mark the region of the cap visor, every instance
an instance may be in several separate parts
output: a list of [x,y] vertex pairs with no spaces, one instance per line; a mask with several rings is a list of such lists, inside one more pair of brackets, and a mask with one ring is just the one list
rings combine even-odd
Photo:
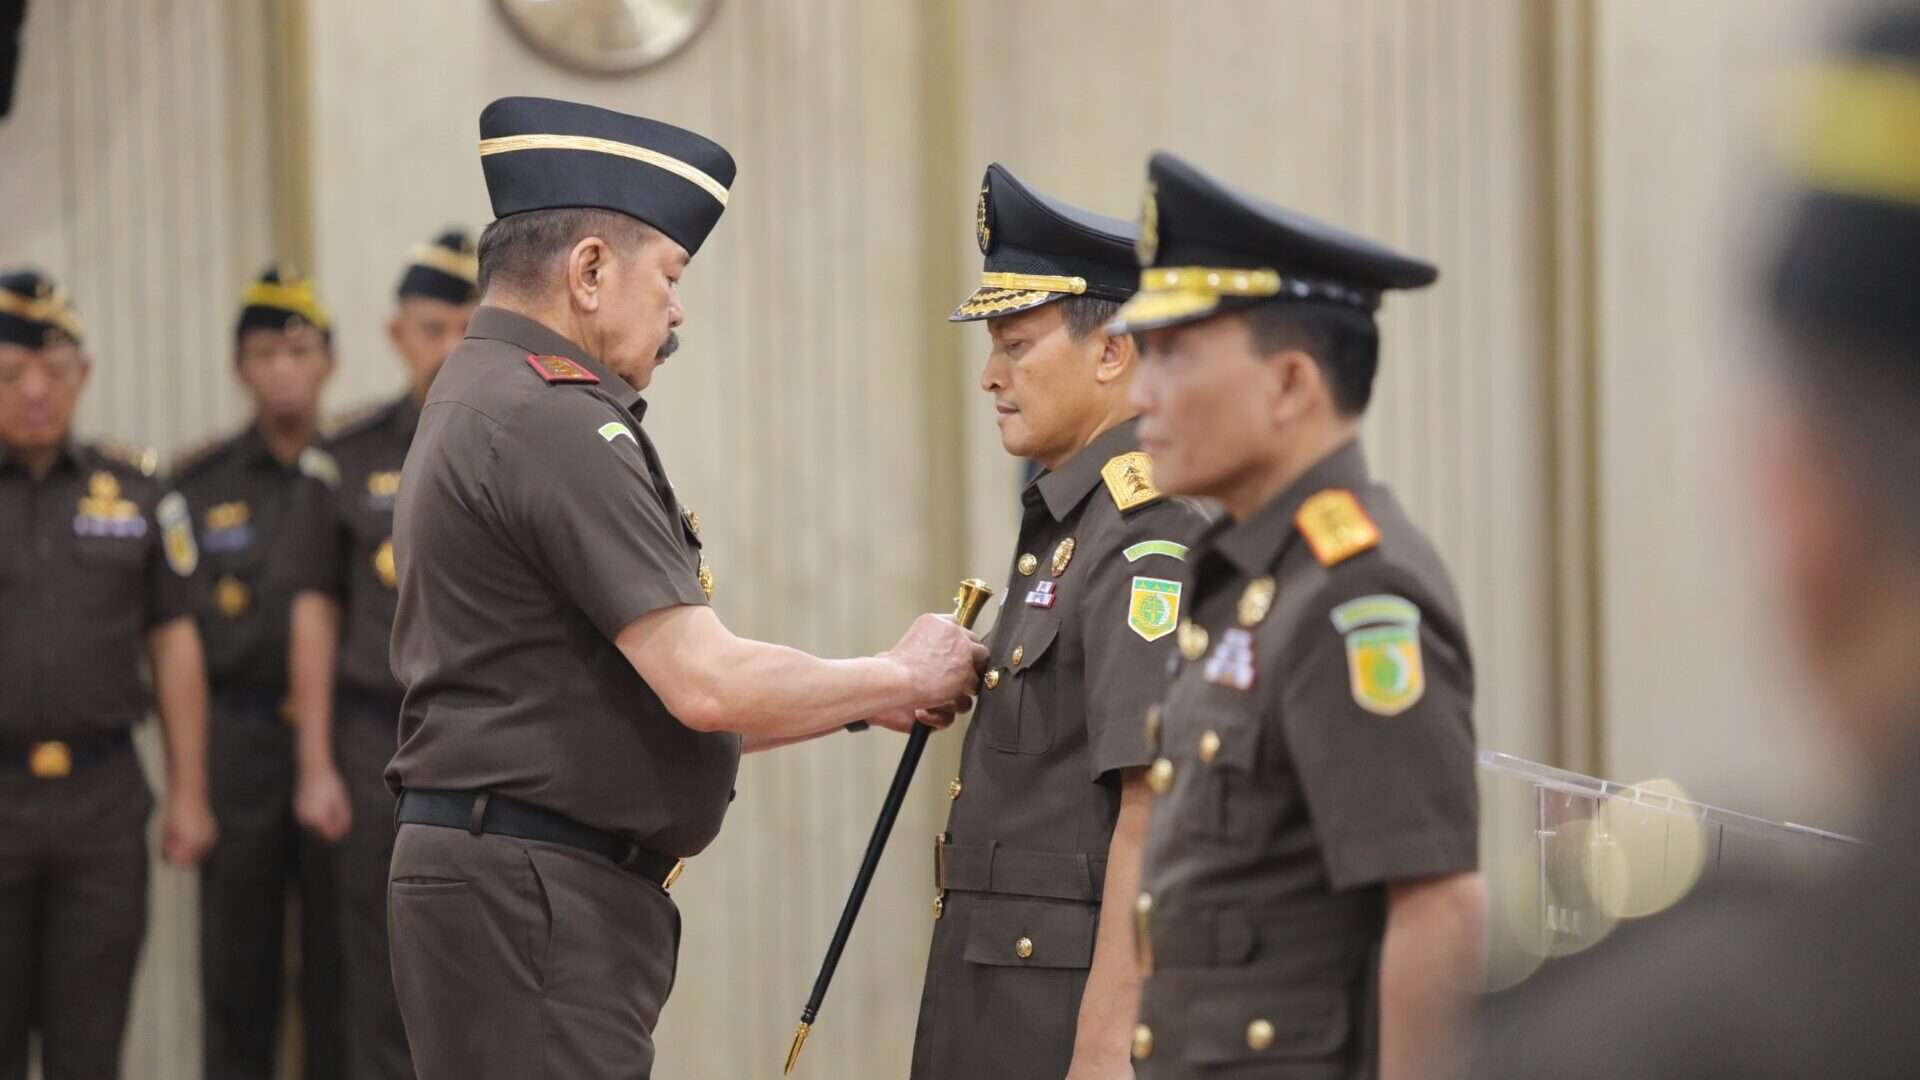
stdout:
[[1128,334],[1164,328],[1206,318],[1220,309],[1221,297],[1215,292],[1178,289],[1139,292],[1124,304],[1106,329],[1109,334]]
[[1034,308],[1069,294],[1048,291],[1014,290],[982,286],[974,291],[949,317],[950,322],[976,321],[1016,313]]

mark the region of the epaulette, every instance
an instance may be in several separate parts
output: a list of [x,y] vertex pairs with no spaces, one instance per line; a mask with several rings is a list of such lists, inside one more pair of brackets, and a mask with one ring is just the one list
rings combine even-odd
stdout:
[[302,450],[297,460],[299,470],[305,475],[324,483],[329,489],[338,487],[340,480],[339,468],[335,459],[330,453],[316,446],[310,446]]
[[110,439],[102,439],[93,444],[93,449],[103,457],[137,471],[142,475],[150,477],[156,473],[159,461],[157,450],[151,447],[141,447]]
[[596,384],[600,381],[597,375],[565,357],[554,355],[529,354],[526,359],[529,366],[545,381],[550,384],[570,383],[575,384]]
[[1344,489],[1329,489],[1317,493],[1305,500],[1295,518],[1296,525],[1323,566],[1331,567],[1377,546],[1381,538],[1380,531],[1352,491]]
[[175,454],[169,469],[170,476],[176,480],[190,476],[216,461],[233,443],[232,435],[219,435],[202,440]]
[[370,402],[351,408],[336,416],[330,418],[321,425],[320,435],[331,442],[355,435],[382,422],[392,410],[394,403],[390,402]]
[[1101,475],[1118,509],[1123,512],[1153,503],[1163,498],[1163,493],[1153,485],[1151,460],[1144,452],[1132,451],[1112,457],[1101,469]]

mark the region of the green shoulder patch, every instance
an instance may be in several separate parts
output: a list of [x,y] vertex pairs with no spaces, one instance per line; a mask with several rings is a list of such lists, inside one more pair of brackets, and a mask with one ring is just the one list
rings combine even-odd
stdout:
[[1130,563],[1149,556],[1159,555],[1185,561],[1189,550],[1187,546],[1170,540],[1148,540],[1131,545],[1123,550],[1123,554]]

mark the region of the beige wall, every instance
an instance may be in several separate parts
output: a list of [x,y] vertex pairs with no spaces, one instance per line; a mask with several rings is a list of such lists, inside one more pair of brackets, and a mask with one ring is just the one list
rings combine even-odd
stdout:
[[[1739,306],[1742,251],[1721,242],[1756,188],[1746,141],[1755,76],[1804,36],[1814,0],[1768,5],[1601,0],[1221,0],[1196,9],[1142,0],[901,4],[883,0],[729,0],[687,52],[630,80],[576,79],[532,56],[474,0],[307,4],[296,58],[278,77],[307,79],[304,156],[276,157],[267,27],[257,8],[158,0],[35,3],[19,115],[0,128],[0,262],[38,258],[71,282],[103,362],[84,414],[87,426],[169,446],[239,418],[224,359],[233,295],[275,247],[310,247],[340,329],[336,407],[399,392],[382,327],[404,250],[443,225],[490,219],[474,151],[479,107],[509,92],[574,97],[670,119],[716,136],[741,162],[731,210],[688,276],[684,348],[650,392],[650,422],[684,499],[704,516],[723,617],[739,631],[838,655],[883,648],[913,611],[939,605],[957,576],[1002,572],[1013,520],[1016,467],[1001,453],[975,380],[984,334],[942,321],[979,265],[969,226],[980,169],[999,159],[1046,190],[1110,213],[1132,214],[1147,151],[1167,147],[1249,189],[1392,241],[1441,263],[1438,287],[1389,300],[1382,382],[1366,435],[1375,467],[1433,532],[1460,583],[1480,664],[1482,745],[1639,779],[1660,773],[1747,810],[1822,820],[1832,777],[1807,778],[1800,700],[1759,623],[1767,604],[1745,548],[1726,387],[1754,338]],[[776,1068],[898,750],[895,738],[829,740],[747,763],[726,834],[676,888],[688,923],[680,979],[660,1037],[665,1076],[731,1078]],[[904,1072],[928,925],[927,837],[945,813],[938,785],[958,753],[955,734],[937,741],[806,1060],[811,1076],[894,1077]],[[155,924],[128,1061],[131,1076],[190,1076],[196,1053],[187,878],[157,877]]]

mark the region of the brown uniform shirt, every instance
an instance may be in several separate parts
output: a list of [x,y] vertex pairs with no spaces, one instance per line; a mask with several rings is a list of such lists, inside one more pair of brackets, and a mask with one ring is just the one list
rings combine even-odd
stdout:
[[287,680],[290,611],[298,567],[292,542],[299,532],[289,526],[303,477],[299,467],[276,459],[255,426],[185,457],[176,467],[171,481],[188,503],[202,559],[195,577],[194,613],[205,653],[211,687],[284,691]]
[[337,669],[341,683],[367,693],[397,695],[401,689],[390,668],[390,648],[398,585],[392,537],[394,513],[405,459],[421,414],[408,395],[344,426],[321,444],[336,470],[330,481],[316,480],[304,486],[296,534],[301,544],[299,588],[325,592],[342,606],[342,632]]
[[964,742],[962,772],[946,788],[953,802],[940,860],[947,870],[926,978],[912,1067],[916,1080],[987,1077],[1059,1080],[1071,1060],[1079,1003],[1093,953],[1109,844],[1121,800],[1117,771],[1149,764],[1140,719],[1162,690],[1180,601],[1183,558],[1205,521],[1191,505],[1156,494],[1131,421],[1105,433],[1056,471],[1043,474],[1026,488],[1018,544],[990,644],[991,664]]
[[184,503],[139,467],[93,446],[71,443],[62,448],[48,476],[36,483],[24,464],[0,447],[0,659],[0,742],[121,732],[135,725],[147,712],[150,697],[143,676],[145,631],[191,613],[190,576],[197,558]]
[[[489,791],[517,798],[674,856],[692,856],[714,839],[728,804],[741,750],[738,735],[696,732],[677,721],[613,643],[619,631],[638,617],[664,607],[707,602],[700,581],[699,540],[640,421],[646,408],[636,391],[572,342],[522,316],[484,305],[471,319],[468,335],[435,380],[404,468],[393,522],[399,586],[391,660],[405,691],[398,753],[386,772],[390,787]],[[595,381],[548,382],[536,363]]]
[[1235,1076],[1371,1077],[1377,1074],[1378,968],[1387,883],[1477,868],[1471,659],[1454,589],[1438,557],[1389,492],[1371,482],[1357,441],[1327,457],[1272,503],[1243,522],[1217,524],[1189,559],[1190,594],[1171,686],[1149,726],[1159,755],[1148,776],[1157,794],[1144,856],[1142,903],[1154,970],[1145,987],[1135,1049],[1140,1080],[1207,1075],[1230,1068]]

